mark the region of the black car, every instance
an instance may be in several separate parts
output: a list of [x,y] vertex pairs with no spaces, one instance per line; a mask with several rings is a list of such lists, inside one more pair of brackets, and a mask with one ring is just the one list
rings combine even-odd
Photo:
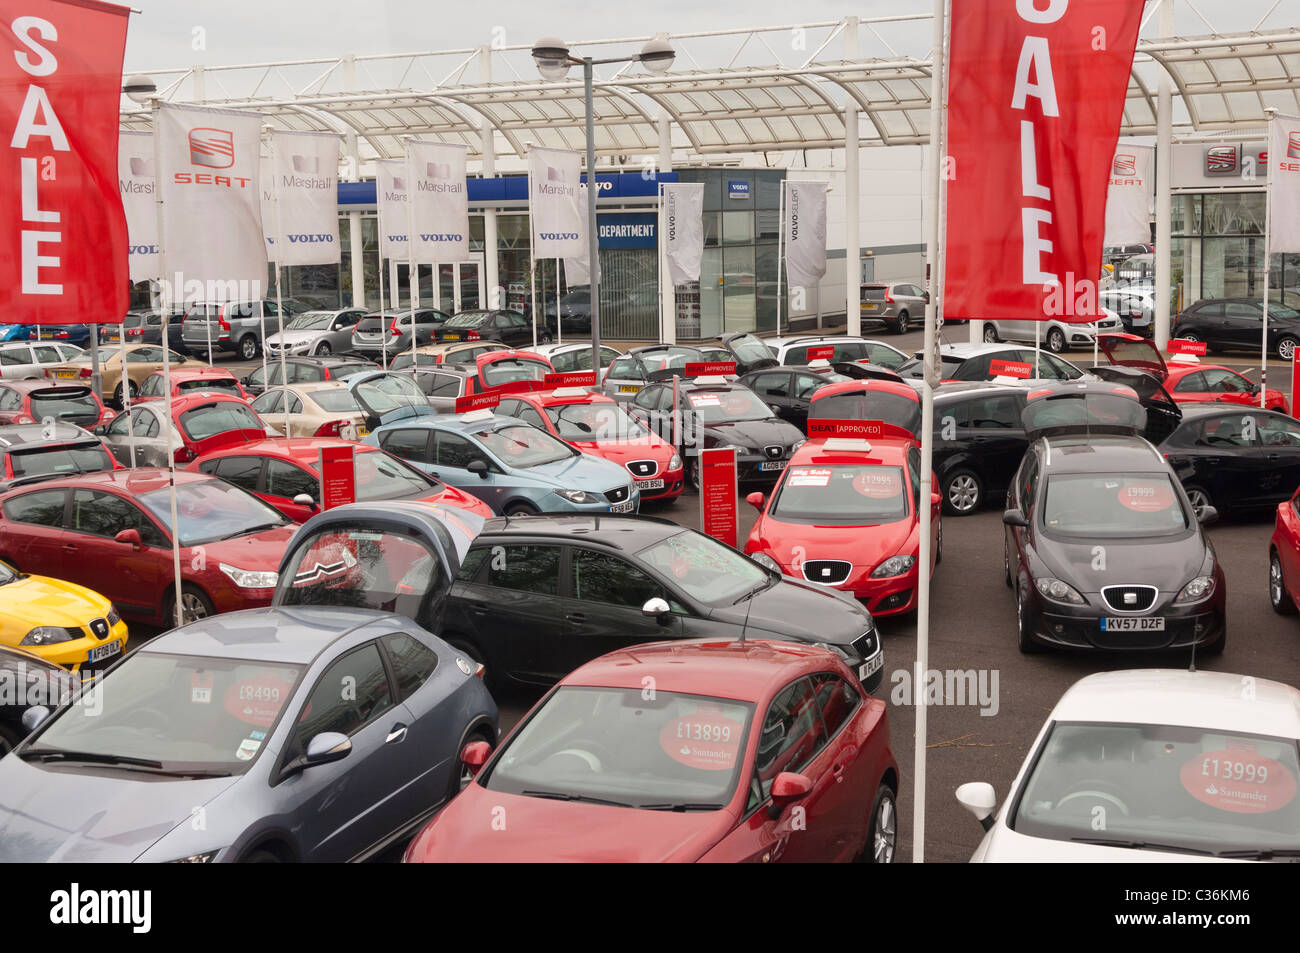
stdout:
[[[1262,301],[1256,298],[1205,299],[1195,303],[1174,318],[1170,337],[1205,342],[1209,351],[1215,353],[1230,350],[1244,350],[1259,353],[1263,342]],[[1300,311],[1272,301],[1269,308],[1268,349],[1283,360],[1290,361],[1295,347],[1300,340]]]
[[684,376],[687,364],[708,362],[708,357],[700,348],[683,345],[654,344],[633,348],[613,360],[605,370],[600,382],[602,392],[618,400],[627,401],[649,382],[667,380],[675,376]]
[[752,390],[779,416],[803,431],[806,427],[810,402],[813,394],[827,384],[853,379],[846,375],[838,373],[827,364],[819,367],[807,365],[794,367],[777,365],[773,365],[743,374],[738,382]]
[[33,707],[42,706],[52,709],[79,691],[82,685],[81,677],[28,652],[9,646],[0,646],[0,684],[8,683],[7,689],[0,693],[0,757],[6,755],[29,734],[29,729],[21,723],[24,712]]
[[[291,357],[284,360],[289,384],[306,383],[341,379],[356,373],[375,370],[378,366],[368,358],[349,353],[318,357]],[[241,385],[253,396],[258,396],[268,388],[283,384],[279,359],[270,362],[264,367],[258,367],[240,380]]]
[[[491,310],[468,310],[457,313],[438,326],[434,333],[434,340],[439,343],[471,340],[494,341],[514,347],[526,347],[534,343],[534,331],[532,321],[521,312],[507,309]],[[537,327],[537,343],[549,343],[553,338],[553,332],[548,322]]]
[[641,517],[546,515],[489,519],[469,549],[447,599],[441,634],[451,645],[482,664],[495,679],[540,684],[551,683],[599,655],[640,643],[702,637],[783,639],[824,645],[839,653],[871,692],[883,678],[883,653],[872,616],[850,596],[821,586],[781,576],[709,537],[666,520]]
[[1246,406],[1215,403],[1211,404],[1184,404],[1182,424],[1160,444],[1197,513],[1213,508],[1222,514],[1273,508],[1290,498],[1300,484],[1300,421],[1281,413]]
[[1118,391],[1114,395],[1092,394],[1082,401],[1057,392],[1028,401],[1022,419],[1031,442],[1008,493],[1004,522],[1004,572],[1007,585],[1016,593],[1018,648],[1027,653],[1046,648],[1125,650],[1192,648],[1214,655],[1222,652],[1226,641],[1225,579],[1203,525],[1218,517],[1211,506],[1198,517],[1168,461],[1150,442],[1134,434],[1142,424],[1140,404]]
[[[121,325],[101,325],[99,329],[99,342],[101,346],[119,344],[124,334],[126,344],[162,344],[162,310],[157,309],[127,312]],[[171,310],[168,331],[168,344],[174,350],[186,356],[192,354],[182,339],[182,326],[186,308],[177,308]]]
[[[991,362],[998,361],[1037,364],[1036,380],[1077,380],[1083,376],[1083,371],[1069,362],[1045,350],[1036,351],[1032,348],[1000,343],[977,344],[963,343],[941,346],[940,351],[940,375],[942,380],[971,381],[992,380],[996,375]],[[921,379],[924,375],[923,354],[917,351],[913,358],[897,369],[897,373],[904,378]]]
[[79,426],[60,422],[49,426],[42,424],[23,424],[0,426],[0,492],[22,484],[73,474],[106,471],[114,468],[114,458],[98,437]]
[[751,371],[766,367],[777,366],[779,362],[770,348],[754,334],[746,331],[727,334],[718,339],[718,345],[728,351],[737,364],[737,373],[743,375]]
[[[720,447],[736,447],[737,483],[773,486],[794,451],[805,439],[804,431],[776,415],[749,387],[719,376],[680,380],[678,384],[680,419],[675,443],[685,462],[688,483],[699,490],[699,450]],[[631,414],[667,441],[673,441],[673,387],[671,381],[648,384],[638,393],[628,408]]]

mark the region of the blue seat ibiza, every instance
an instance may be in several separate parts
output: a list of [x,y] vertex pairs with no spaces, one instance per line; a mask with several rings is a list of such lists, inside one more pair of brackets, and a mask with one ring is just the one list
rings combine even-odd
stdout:
[[626,469],[611,461],[583,453],[554,436],[517,419],[483,411],[460,415],[424,416],[387,423],[370,433],[362,442],[385,449],[444,482],[479,497],[498,514],[509,515],[562,512],[601,513],[634,513],[639,510],[640,494]]

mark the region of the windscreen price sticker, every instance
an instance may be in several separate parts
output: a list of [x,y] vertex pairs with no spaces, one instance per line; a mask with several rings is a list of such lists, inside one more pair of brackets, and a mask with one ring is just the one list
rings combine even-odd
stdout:
[[870,498],[881,499],[891,498],[899,495],[900,489],[898,474],[882,470],[865,470],[860,472],[854,477],[853,484],[855,490],[859,493]]
[[787,486],[794,487],[827,487],[831,476],[831,469],[809,468],[795,468],[790,470],[787,479]]
[[693,407],[697,408],[706,407],[716,407],[721,405],[720,395],[715,393],[702,393],[688,395]]
[[1168,485],[1148,484],[1131,484],[1120,489],[1118,493],[1119,502],[1129,509],[1140,512],[1157,512],[1169,509],[1176,502],[1172,490]]
[[1185,790],[1199,801],[1225,812],[1248,814],[1268,813],[1285,807],[1294,799],[1297,788],[1296,777],[1283,765],[1252,750],[1236,748],[1202,753],[1185,763],[1180,772],[1180,780]]
[[270,727],[290,694],[294,684],[272,673],[243,680],[228,687],[224,696],[224,707],[229,714],[242,722],[261,728]]
[[670,721],[661,729],[660,742],[662,750],[679,763],[701,770],[731,770],[735,766],[743,727],[741,723],[726,717],[718,708],[702,705],[693,713]]

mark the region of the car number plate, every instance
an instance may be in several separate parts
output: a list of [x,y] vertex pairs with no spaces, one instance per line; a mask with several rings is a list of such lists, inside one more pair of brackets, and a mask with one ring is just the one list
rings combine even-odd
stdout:
[[662,489],[665,484],[663,479],[647,479],[645,480],[639,480],[635,481],[638,488],[643,490],[648,489]]
[[786,461],[765,461],[760,463],[759,467],[760,471],[782,471],[786,466]]
[[636,394],[642,389],[642,385],[628,384],[623,384],[618,386],[618,392],[625,394]]
[[633,512],[634,503],[631,500],[611,505],[610,510],[611,513],[629,513]]
[[1165,619],[1160,617],[1101,617],[1100,622],[1101,630],[1109,632],[1128,632],[1165,631]]
[[445,333],[443,335],[443,340],[452,341],[457,341],[461,340],[461,334]]
[[89,662],[95,662],[119,654],[122,649],[121,641],[118,640],[92,649],[89,653]]
[[875,310],[878,306],[874,303],[862,303],[862,310]]
[[55,372],[55,377],[62,379],[71,379],[77,377],[77,372],[70,370],[59,370]]
[[873,674],[878,671],[883,667],[883,661],[884,657],[883,652],[878,652],[873,658],[861,664],[858,669],[858,673],[860,681],[864,681]]

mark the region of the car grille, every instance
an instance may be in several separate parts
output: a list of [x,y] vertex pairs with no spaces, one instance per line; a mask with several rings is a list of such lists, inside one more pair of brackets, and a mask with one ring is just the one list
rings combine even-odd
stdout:
[[852,643],[852,648],[859,658],[865,661],[875,655],[879,648],[878,632],[873,628],[866,632]]
[[627,469],[635,476],[639,478],[645,478],[653,476],[658,471],[658,464],[652,460],[639,460],[627,463]]
[[847,579],[853,565],[847,561],[837,560],[808,560],[803,563],[802,569],[805,579],[812,582],[827,584],[837,584]]
[[628,499],[630,492],[630,488],[626,486],[622,486],[605,492],[605,496],[608,501],[612,503],[619,503]]
[[92,632],[97,638],[102,639],[106,638],[110,632],[110,628],[105,618],[99,618],[91,621],[89,625]]
[[764,447],[764,454],[770,459],[779,459],[783,457],[785,449],[782,445],[773,445]]
[[1101,591],[1107,606],[1113,610],[1124,612],[1140,612],[1148,610],[1154,605],[1159,591],[1155,587],[1140,585],[1104,587]]

